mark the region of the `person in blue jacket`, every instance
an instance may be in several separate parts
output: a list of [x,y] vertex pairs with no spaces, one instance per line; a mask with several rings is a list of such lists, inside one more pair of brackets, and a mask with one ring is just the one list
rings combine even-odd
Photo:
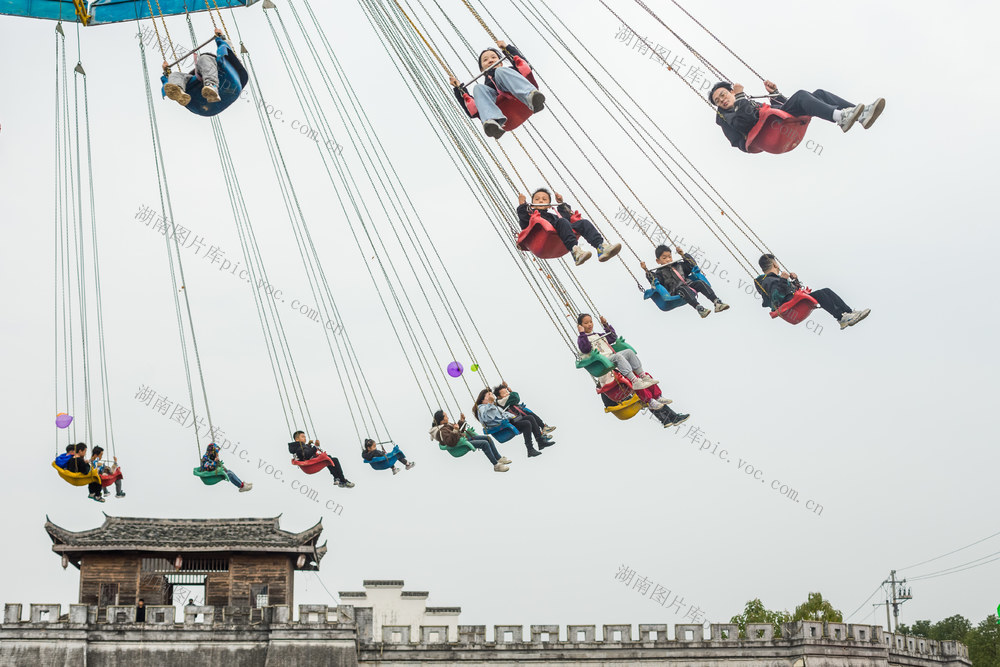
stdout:
[[[185,107],[191,102],[191,96],[185,91],[192,77],[198,76],[203,83],[202,96],[208,103],[215,103],[221,100],[219,93],[219,79],[217,55],[201,53],[197,55],[195,69],[190,72],[171,72],[168,64],[165,60],[163,65],[164,75],[160,78],[164,85],[161,94]],[[221,30],[215,29],[215,39],[218,50],[231,49],[225,40]]]
[[60,468],[66,470],[71,459],[75,457],[76,444],[68,444],[65,449],[65,453],[57,455],[55,459],[55,464]]
[[[537,423],[527,418],[516,415],[497,406],[495,396],[489,388],[481,390],[473,406],[473,413],[482,424],[488,428],[500,426],[504,420],[512,424],[517,431],[523,434],[528,458],[540,455],[542,450],[554,443],[545,439]],[[532,435],[537,446],[536,450],[532,443]]]

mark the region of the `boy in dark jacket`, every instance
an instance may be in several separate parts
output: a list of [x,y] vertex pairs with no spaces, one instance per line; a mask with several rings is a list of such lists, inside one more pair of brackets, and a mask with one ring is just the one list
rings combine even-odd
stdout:
[[707,282],[692,276],[692,272],[697,268],[697,261],[690,255],[685,253],[680,247],[675,248],[682,260],[674,262],[670,248],[665,245],[659,245],[655,250],[657,267],[650,271],[644,262],[640,262],[640,266],[645,272],[646,277],[652,286],[655,280],[674,296],[679,296],[692,307],[696,309],[702,318],[708,317],[711,311],[697,303],[697,292],[703,294],[715,304],[715,312],[725,311],[730,307],[720,300]]
[[532,202],[529,207],[526,195],[520,194],[517,212],[520,227],[523,231],[529,226],[532,214],[536,212],[551,224],[566,247],[571,253],[576,265],[580,265],[591,257],[592,253],[581,248],[577,240],[577,235],[581,236],[593,247],[597,249],[599,261],[604,262],[617,255],[621,248],[621,244],[611,244],[606,242],[591,221],[582,218],[578,212],[574,212],[559,193],[555,194],[557,205],[555,215],[547,210],[551,207],[551,194],[546,188],[539,188],[532,195]]
[[[886,106],[884,98],[879,98],[870,105],[855,105],[831,93],[821,90],[810,92],[801,89],[787,98],[779,93],[776,84],[765,80],[765,87],[771,96],[770,105],[791,115],[816,117],[835,123],[846,133],[858,120],[865,129],[870,128]],[[749,132],[759,120],[760,104],[745,95],[743,85],[726,82],[717,82],[709,92],[709,100],[717,107],[716,122],[722,129],[732,146],[746,152],[746,139]]]
[[[320,442],[317,440],[307,442],[306,435],[303,431],[296,431],[293,435],[293,442],[288,443],[288,451],[295,456],[298,461],[307,461],[316,457],[322,450],[319,449]],[[345,478],[342,466],[337,458],[330,456],[331,463],[326,464],[326,468],[329,469],[335,480],[335,484],[341,487],[352,488],[356,485]]]
[[[758,291],[763,290],[764,306],[775,310],[791,298],[801,286],[795,273],[782,272],[773,254],[765,254],[759,260],[759,264],[764,273],[763,279],[758,286]],[[859,322],[869,315],[870,309],[854,311],[834,292],[827,287],[809,292],[822,308],[839,321],[842,330]]]
[[[481,72],[486,72],[482,82],[474,85],[472,95],[475,102],[477,113],[472,114],[466,105],[464,96],[468,94],[467,90],[453,75],[449,79],[459,103],[472,118],[479,117],[483,122],[484,132],[492,138],[499,139],[505,132],[504,126],[507,119],[495,102],[499,92],[506,92],[517,99],[534,113],[544,110],[545,96],[514,67],[503,67],[503,55],[497,49],[489,48],[480,53],[478,64]],[[502,41],[496,41],[497,46],[512,57],[524,60],[523,56],[514,45],[509,45]]]
[[[74,446],[73,457],[69,459],[65,467],[68,472],[83,474],[85,475],[91,473],[91,467],[86,458],[87,447],[85,443],[79,443]],[[104,491],[100,482],[90,482],[88,485],[88,498],[100,502],[105,502],[102,491]],[[67,452],[70,450],[67,446]]]

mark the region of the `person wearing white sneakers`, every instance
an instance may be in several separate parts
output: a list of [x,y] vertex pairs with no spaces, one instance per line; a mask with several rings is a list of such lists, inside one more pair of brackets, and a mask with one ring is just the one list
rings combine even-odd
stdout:
[[445,447],[455,447],[463,437],[476,448],[482,450],[492,464],[495,472],[507,472],[512,461],[500,455],[492,439],[486,435],[478,435],[468,429],[464,413],[460,415],[460,419],[457,425],[449,422],[448,416],[443,410],[439,410],[434,413],[432,426],[429,431],[431,440],[439,443]]
[[[197,77],[203,82],[202,96],[208,103],[215,103],[220,101],[217,55],[201,53],[197,55],[195,69],[190,72],[171,72],[168,63],[164,60],[161,80],[163,84],[162,95],[186,107],[191,102],[191,96],[185,91],[192,77]],[[223,33],[220,29],[216,29],[215,34],[218,47],[230,48],[226,41],[222,38]]]
[[[763,290],[767,298],[764,305],[775,310],[791,298],[801,286],[796,274],[782,271],[773,254],[764,254],[759,260],[759,266],[764,271]],[[870,308],[857,311],[851,309],[842,298],[829,288],[824,288],[809,292],[820,306],[838,321],[842,330],[863,320],[870,314]]]
[[594,332],[594,323],[591,315],[584,313],[578,316],[578,347],[583,354],[587,354],[596,349],[598,353],[611,359],[620,373],[628,379],[636,391],[656,385],[659,381],[644,375],[641,362],[635,352],[630,349],[626,349],[621,352],[615,352],[611,345],[618,339],[614,329],[604,317],[599,317],[604,330],[603,336]]
[[680,296],[684,301],[697,310],[703,319],[713,312],[697,303],[697,294],[702,293],[714,303],[714,312],[723,312],[731,307],[720,300],[707,282],[691,274],[697,268],[697,261],[690,255],[685,253],[680,247],[675,248],[682,259],[674,263],[670,248],[665,245],[658,245],[655,250],[656,268],[649,270],[644,262],[639,263],[651,285],[656,281],[661,285],[673,296]]
[[[797,91],[787,98],[779,93],[777,85],[770,81],[765,81],[764,85],[771,97],[770,106],[794,116],[816,117],[836,124],[846,133],[857,121],[868,130],[885,109],[885,98],[879,98],[869,105],[854,104],[836,95],[820,89],[810,92],[803,90]],[[758,122],[760,105],[746,95],[742,84],[718,81],[709,92],[709,99],[716,107],[716,124],[720,126],[732,146],[746,152],[746,136]]]
[[[375,440],[369,438],[364,441],[363,451],[362,455],[364,460],[368,462],[377,457],[383,457],[387,455],[384,449],[378,448]],[[396,460],[404,464],[406,470],[410,470],[415,466],[415,462],[411,461],[407,461],[405,456],[401,450]],[[392,475],[398,474],[399,468],[394,464],[392,467]]]
[[224,472],[231,483],[238,488],[240,493],[250,491],[253,485],[249,482],[244,482],[240,480],[234,472],[225,467],[219,456],[220,449],[217,444],[211,443],[206,447],[206,451],[201,460],[200,470],[205,471],[210,471],[220,469]]
[[532,215],[536,213],[549,222],[556,231],[565,246],[571,253],[575,264],[579,266],[591,257],[592,253],[579,246],[577,236],[581,236],[598,251],[599,262],[605,262],[619,253],[622,245],[618,243],[613,244],[606,242],[591,221],[582,218],[579,212],[574,212],[568,203],[564,202],[562,195],[554,193],[557,204],[556,213],[550,213],[552,195],[546,188],[539,188],[532,194],[530,207],[524,194],[519,194],[519,204],[517,211],[520,229],[527,229],[531,221]]

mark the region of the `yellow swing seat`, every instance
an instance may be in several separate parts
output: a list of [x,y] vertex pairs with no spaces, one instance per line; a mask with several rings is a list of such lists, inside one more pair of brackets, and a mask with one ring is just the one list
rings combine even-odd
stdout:
[[68,483],[75,486],[86,486],[91,483],[99,483],[102,481],[99,473],[92,468],[88,474],[71,472],[60,468],[54,461],[50,463],[58,473],[61,478]]
[[614,414],[618,419],[623,420],[631,419],[639,413],[642,409],[643,405],[638,396],[634,395],[618,405],[605,408],[605,412]]

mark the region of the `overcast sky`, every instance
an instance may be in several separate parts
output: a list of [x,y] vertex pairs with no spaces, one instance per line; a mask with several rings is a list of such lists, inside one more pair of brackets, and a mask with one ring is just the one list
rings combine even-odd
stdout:
[[[107,348],[117,448],[128,498],[99,505],[55,476],[49,465],[56,444],[54,391],[53,22],[0,18],[3,93],[0,97],[0,261],[5,297],[0,402],[7,439],[2,602],[76,602],[78,572],[62,571],[42,527],[46,516],[70,530],[96,528],[104,516],[221,517],[282,515],[282,527],[300,531],[322,518],[330,548],[319,573],[298,574],[296,603],[336,603],[325,590],[358,590],[365,578],[402,578],[410,589],[431,591],[430,605],[463,607],[462,623],[682,623],[685,618],[614,579],[623,564],[700,608],[711,622],[725,622],[752,597],[789,611],[817,589],[848,615],[896,568],[911,578],[971,561],[1000,550],[998,537],[926,565],[904,569],[995,533],[997,453],[991,420],[996,398],[995,225],[996,87],[980,71],[998,14],[995,2],[800,4],[772,7],[710,0],[690,9],[743,58],[786,91],[824,88],[858,103],[886,97],[887,110],[871,130],[841,130],[817,119],[808,134],[822,150],[750,156],[729,147],[706,105],[650,57],[615,39],[621,25],[594,0],[552,0],[566,22],[771,246],[814,288],[831,286],[854,308],[871,307],[871,318],[845,332],[819,311],[820,333],[769,319],[757,301],[740,289],[736,264],[616,130],[543,41],[505,1],[490,5],[514,42],[560,91],[658,217],[731,272],[714,286],[734,308],[701,321],[688,307],[666,314],[643,302],[621,267],[592,261],[577,270],[583,284],[704,438],[729,451],[727,461],[641,415],[626,423],[604,414],[591,382],[566,351],[412,100],[357,3],[340,0],[315,7],[351,81],[381,137],[507,379],[548,423],[558,426],[557,445],[529,463],[518,440],[503,446],[512,470],[496,475],[480,453],[453,460],[428,440],[429,417],[367,274],[309,140],[283,125],[277,129],[334,293],[392,435],[418,467],[396,476],[364,466],[320,327],[289,308],[284,321],[323,445],[342,460],[356,489],[335,489],[325,473],[305,479],[288,464],[286,431],[251,293],[238,279],[190,251],[183,259],[214,420],[250,459],[224,458],[255,489],[241,495],[228,483],[206,488],[190,475],[198,460],[190,432],[136,399],[140,386],[188,406],[162,237],[135,217],[158,200],[135,23],[84,29],[83,64],[88,71]],[[177,222],[237,259],[240,249],[208,121],[156,99]],[[310,295],[252,105],[240,101],[222,117],[269,274],[291,299]],[[998,563],[914,583],[900,620],[964,615],[977,622],[995,610]],[[269,96],[287,119],[303,118],[258,5],[239,13],[239,26]],[[650,3],[691,42],[758,95],[764,92],[749,72],[661,0]],[[673,44],[673,37],[627,0],[609,2],[654,43]],[[531,120],[594,183],[550,113]],[[474,45],[489,41],[457,0],[441,1]],[[851,622],[885,622],[884,609],[864,604]],[[318,487],[320,504],[296,495],[293,478]],[[797,503],[770,489],[774,480],[798,490]],[[605,211],[619,209],[612,195],[594,187]],[[187,35],[182,18],[168,22],[176,41]],[[626,238],[651,256],[650,245],[631,229]],[[198,14],[195,30],[210,35],[208,15]],[[159,54],[149,50],[150,77],[158,77]],[[344,506],[340,516],[321,509],[328,499]],[[76,54],[76,27],[67,28],[67,47]],[[269,463],[284,470],[282,480],[263,472]],[[464,79],[472,63],[450,62]],[[402,254],[391,260],[407,276]]]

